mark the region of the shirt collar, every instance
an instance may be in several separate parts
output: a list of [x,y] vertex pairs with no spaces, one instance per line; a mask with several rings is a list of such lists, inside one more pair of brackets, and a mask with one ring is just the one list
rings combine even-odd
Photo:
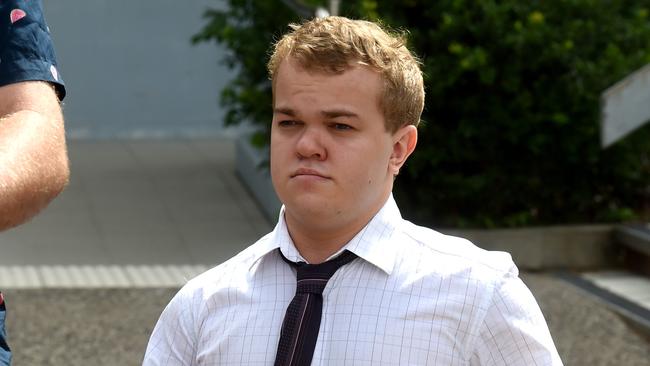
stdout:
[[269,233],[266,237],[260,240],[260,246],[258,246],[253,254],[253,261],[251,261],[251,268],[262,258],[276,249],[280,248],[284,256],[288,259],[295,262],[306,261],[300,255],[293,242],[288,232],[284,215],[285,208],[282,204],[277,223],[273,231]]
[[391,240],[395,231],[402,222],[402,217],[395,201],[391,193],[385,204],[371,220],[343,249],[348,249],[360,257],[383,270],[386,273],[390,275],[392,273],[397,257],[397,248],[395,243]]
[[[397,248],[391,241],[394,231],[402,221],[399,209],[391,193],[384,205],[365,227],[361,230],[344,246],[329,258],[335,257],[344,250],[349,250],[370,263],[378,267],[386,273],[391,274],[395,264]],[[255,254],[256,259],[260,259],[275,249],[279,248],[284,256],[288,259],[295,262],[306,262],[296,248],[289,234],[284,217],[285,208],[282,206],[276,226],[267,239]]]

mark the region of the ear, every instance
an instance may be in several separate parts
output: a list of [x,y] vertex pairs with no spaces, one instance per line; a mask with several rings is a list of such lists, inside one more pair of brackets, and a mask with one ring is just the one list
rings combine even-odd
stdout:
[[398,175],[399,171],[415,148],[417,143],[417,139],[418,135],[416,126],[411,125],[405,125],[393,134],[393,150],[389,162],[389,170],[392,174],[394,176]]

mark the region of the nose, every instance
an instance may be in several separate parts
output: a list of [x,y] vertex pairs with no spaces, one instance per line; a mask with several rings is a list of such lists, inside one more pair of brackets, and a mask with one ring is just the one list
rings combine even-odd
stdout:
[[309,159],[324,160],[328,156],[323,142],[323,133],[313,126],[312,128],[305,128],[300,134],[296,143],[296,153],[300,159]]

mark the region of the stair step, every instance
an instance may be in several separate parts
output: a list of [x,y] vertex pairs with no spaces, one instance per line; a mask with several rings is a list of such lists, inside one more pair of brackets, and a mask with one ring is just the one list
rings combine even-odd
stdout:
[[608,291],[646,308],[650,311],[650,279],[646,277],[625,271],[599,271],[599,272],[582,273],[582,277],[600,287]]
[[557,274],[560,278],[574,285],[600,301],[636,325],[638,329],[649,335],[650,335],[650,278],[630,272],[622,270],[614,271],[597,271],[577,274],[577,273],[564,272]]
[[634,225],[625,225],[616,227],[614,231],[614,237],[617,242],[639,253],[650,256],[650,224],[636,224]]

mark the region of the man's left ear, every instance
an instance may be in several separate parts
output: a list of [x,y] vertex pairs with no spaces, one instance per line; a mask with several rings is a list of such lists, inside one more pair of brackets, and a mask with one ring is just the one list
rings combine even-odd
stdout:
[[389,168],[392,174],[395,176],[399,173],[400,168],[403,166],[407,159],[416,147],[418,134],[416,126],[412,125],[407,125],[402,127],[393,134],[393,150],[389,162]]

